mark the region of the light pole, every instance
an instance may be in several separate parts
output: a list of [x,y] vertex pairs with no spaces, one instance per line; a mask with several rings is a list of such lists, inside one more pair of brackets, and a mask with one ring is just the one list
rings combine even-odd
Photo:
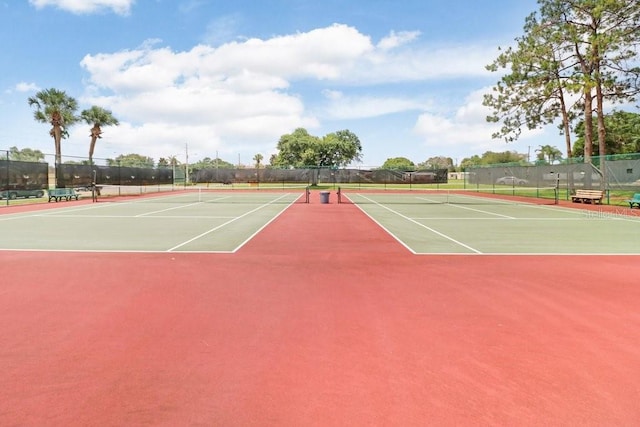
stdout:
[[186,187],[189,183],[189,167],[188,148],[188,143],[185,143],[185,185]]

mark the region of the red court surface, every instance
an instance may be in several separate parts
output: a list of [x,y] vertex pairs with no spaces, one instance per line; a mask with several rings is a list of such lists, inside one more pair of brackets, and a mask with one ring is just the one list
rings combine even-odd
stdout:
[[145,425],[260,426],[591,425],[631,426],[640,424],[640,317],[639,256],[413,256],[352,205],[295,204],[236,254],[0,252],[3,269],[0,291],[0,426],[128,426]]

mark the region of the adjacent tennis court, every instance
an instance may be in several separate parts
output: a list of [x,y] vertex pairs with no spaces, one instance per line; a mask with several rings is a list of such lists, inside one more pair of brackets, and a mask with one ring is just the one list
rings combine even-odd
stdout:
[[640,235],[640,217],[628,208],[579,210],[556,205],[553,199],[536,199],[524,200],[470,191],[432,191],[398,193],[344,192],[342,202],[356,204],[371,218],[415,254],[639,254],[640,250],[637,239]]
[[334,189],[325,205],[314,191],[307,204],[305,189],[272,191],[225,191],[218,189],[61,202],[0,209],[0,260],[3,267],[0,290],[0,361],[0,425],[293,425],[316,426],[371,425],[635,425],[639,419],[640,379],[640,289],[637,285],[639,225],[638,209],[618,211],[612,207],[483,197],[456,199],[453,193],[344,191],[340,204]]
[[58,203],[59,208],[27,213],[0,216],[0,233],[3,237],[1,249],[26,250],[102,251],[180,252],[235,252],[244,244],[291,204],[304,200],[304,189],[293,192],[231,192],[201,191],[197,190],[175,191],[135,197],[130,196],[101,198],[99,203],[84,204]]

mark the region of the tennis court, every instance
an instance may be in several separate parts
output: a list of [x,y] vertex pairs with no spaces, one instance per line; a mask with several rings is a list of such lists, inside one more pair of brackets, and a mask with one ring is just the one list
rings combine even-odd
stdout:
[[342,197],[343,203],[357,204],[361,210],[415,254],[639,254],[638,241],[640,237],[640,217],[629,209],[603,209],[579,210],[558,206],[553,199],[535,199],[525,200],[469,191],[433,191],[383,194],[367,192],[363,193],[345,191]]
[[65,203],[56,204],[56,209],[0,216],[0,233],[3,237],[2,249],[30,250],[97,251],[181,252],[235,252],[252,237],[290,205],[304,200],[304,189],[293,192],[224,192],[191,190],[153,194],[137,197],[101,197],[98,203],[83,204]]
[[[3,267],[0,290],[0,361],[0,424],[25,426],[142,425],[288,426],[401,425],[636,425],[639,418],[640,332],[637,241],[640,225],[634,215],[599,206],[524,202],[517,200],[453,200],[452,194],[345,191],[340,205],[333,190],[329,204],[321,204],[315,191],[307,204],[304,191],[227,191],[216,190],[52,203],[0,209],[0,261]],[[600,243],[581,237],[595,232]],[[616,239],[633,241],[626,247]]]
[[[197,189],[146,195],[142,197],[103,197],[96,203],[87,204],[59,203],[54,209],[0,216],[0,232],[3,237],[0,249],[11,250],[190,252],[232,253],[238,250],[292,204],[306,202],[306,189],[290,191],[227,191]],[[560,207],[547,200],[539,203],[491,197],[474,192],[457,191],[370,192],[342,191],[340,205],[355,204],[370,218],[413,254],[639,254],[636,236],[640,236],[640,218],[628,210],[610,211],[579,210]]]

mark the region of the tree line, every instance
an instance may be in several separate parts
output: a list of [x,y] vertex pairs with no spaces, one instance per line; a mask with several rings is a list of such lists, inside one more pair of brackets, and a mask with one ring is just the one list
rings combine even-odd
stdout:
[[[305,129],[299,128],[291,134],[283,135],[278,145],[279,153],[271,157],[271,164],[264,166],[268,168],[277,167],[340,167],[351,163],[361,152],[362,148],[356,135],[349,131],[341,131],[334,134],[348,136],[339,142],[332,136],[321,138],[310,135]],[[384,169],[410,171],[429,169],[446,169],[450,171],[461,171],[470,166],[489,165],[509,163],[531,164],[530,155],[511,151],[498,152],[488,151],[480,155],[475,155],[465,158],[458,165],[451,157],[441,156],[434,156],[417,163],[405,157],[397,157],[387,158],[380,168]],[[604,116],[607,127],[606,142],[607,154],[640,153],[640,114],[618,111]],[[153,158],[138,154],[122,154],[106,160],[107,166],[121,166],[170,168],[183,165],[175,156],[161,157],[156,163]],[[536,147],[534,164],[554,164],[564,160],[563,153],[557,148],[548,144]],[[41,151],[28,148],[20,149],[14,146],[8,149],[9,160],[39,162],[44,161],[46,155]],[[219,169],[231,169],[243,166],[217,158],[206,157],[191,164],[190,170]],[[575,132],[577,137],[573,146],[573,157],[579,156],[583,150],[585,137],[583,124],[578,122]],[[261,168],[263,158],[262,154],[255,154],[253,167]],[[326,161],[329,157],[325,155],[328,145],[333,143],[333,161]],[[86,163],[86,161],[77,161],[67,160],[66,163]],[[330,144],[317,143],[323,139],[330,140]],[[339,151],[342,145],[347,148]]]

